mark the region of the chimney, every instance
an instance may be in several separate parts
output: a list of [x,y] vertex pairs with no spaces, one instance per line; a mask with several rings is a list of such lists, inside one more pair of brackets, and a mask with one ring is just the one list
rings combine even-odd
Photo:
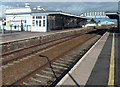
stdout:
[[37,10],[41,10],[41,7],[39,6],[37,6]]
[[25,3],[25,7],[30,7],[30,4],[29,3]]

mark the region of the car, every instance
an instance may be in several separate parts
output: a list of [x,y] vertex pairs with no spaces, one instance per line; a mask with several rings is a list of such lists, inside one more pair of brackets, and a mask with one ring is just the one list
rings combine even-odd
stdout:
[[97,25],[95,24],[86,24],[85,27],[95,27]]

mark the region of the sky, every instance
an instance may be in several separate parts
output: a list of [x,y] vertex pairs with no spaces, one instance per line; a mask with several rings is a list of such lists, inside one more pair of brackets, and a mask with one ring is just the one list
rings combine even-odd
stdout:
[[[22,7],[24,7],[24,4],[27,3],[25,2],[30,3],[31,7],[41,6],[42,7],[46,9],[53,10],[57,10],[55,11],[59,10],[70,13],[74,14],[79,15],[82,13],[89,11],[116,11],[118,8],[118,4],[117,0],[116,2],[114,2],[111,0],[110,1],[112,2],[104,2],[105,0],[102,2],[98,0],[98,2],[93,2],[95,1],[91,2],[87,2],[87,0],[84,2],[79,1],[71,2],[71,0],[68,2],[64,2],[67,1],[67,0],[57,2],[58,1],[54,2],[55,1],[51,2],[48,2],[45,0],[47,2],[41,2],[44,0],[40,1],[41,0],[35,1],[37,0],[31,1],[29,0],[29,2],[25,1],[27,2],[24,1],[24,2],[20,0],[19,1],[19,2],[17,1],[12,0],[11,2],[10,0],[4,0],[4,2],[0,2],[0,17],[2,17],[2,13],[4,17],[5,16],[4,13],[6,9],[7,8]],[[13,3],[12,1],[13,1],[15,1]]]

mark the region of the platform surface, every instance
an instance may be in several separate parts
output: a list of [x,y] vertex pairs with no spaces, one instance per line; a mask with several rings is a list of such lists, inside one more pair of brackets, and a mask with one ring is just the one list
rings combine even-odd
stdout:
[[[120,85],[120,73],[119,75],[120,69],[120,51],[120,34],[113,31],[112,32],[108,32],[103,35],[100,40],[98,40],[92,48],[85,54],[71,70],[65,75],[57,85],[78,85],[76,86],[83,85],[83,86],[88,85],[88,86],[91,85],[110,85],[111,83],[110,80],[113,81],[114,81],[114,85]],[[111,69],[111,58],[113,62],[114,59],[114,67],[115,68]],[[110,72],[111,72],[115,74],[113,76]],[[114,54],[113,51],[112,46],[113,47],[114,47]],[[111,57],[111,56],[114,56],[113,60]],[[114,40],[114,46],[113,44],[113,38]],[[114,77],[111,79],[110,76]],[[108,83],[109,81],[110,83]]]
[[[9,30],[9,33],[3,33],[5,34],[0,33],[0,43],[10,42],[13,41],[26,39],[40,36],[44,35],[48,35],[61,32],[71,31],[76,30],[80,30],[84,28],[73,28],[71,29],[57,30],[46,32],[28,32],[22,31],[18,32],[16,31],[15,33],[15,31],[11,33]],[[86,29],[87,29],[87,28],[86,27]]]
[[0,43],[4,43],[5,42],[18,40],[22,39],[31,38],[33,37],[45,35],[57,32],[58,31],[53,31],[55,32],[41,32],[43,33],[39,32],[16,32],[10,33],[0,34]]

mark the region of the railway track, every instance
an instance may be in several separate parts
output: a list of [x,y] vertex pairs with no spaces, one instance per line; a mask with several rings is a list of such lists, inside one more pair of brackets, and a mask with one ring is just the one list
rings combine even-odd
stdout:
[[[27,56],[31,54],[33,54],[39,51],[41,51],[45,49],[47,49],[53,46],[58,44],[69,40],[80,36],[92,31],[95,31],[97,29],[89,30],[90,29],[81,31],[82,33],[69,36],[68,36],[58,39],[44,43],[43,43],[36,45],[35,45],[28,47],[23,48],[8,52],[4,53],[3,52],[0,56],[4,57],[2,59],[2,65],[4,65],[14,61],[22,58]],[[13,56],[15,55],[21,53],[19,52],[24,53],[24,55],[22,54],[18,56]],[[28,52],[30,53],[27,53]]]
[[[103,32],[104,34],[106,30],[102,30],[104,31],[95,31],[88,33],[90,34],[95,33],[97,33],[96,35],[94,34],[93,37],[92,37],[82,45],[80,46],[75,46],[77,47],[73,49],[75,50],[72,50],[63,56],[59,58],[54,58],[53,60],[49,60],[49,58],[47,59],[47,57],[43,55],[38,55],[41,57],[46,57],[47,61],[48,59],[48,63],[45,64],[45,65],[48,64],[48,66],[43,69],[42,69],[41,68],[45,66],[43,65],[44,66],[40,67],[33,71],[28,74],[15,82],[11,85],[9,86],[18,85],[44,85],[51,86],[51,87],[56,85],[59,80],[72,68],[87,51],[100,37],[101,34],[102,36]],[[99,35],[97,35],[98,33]],[[40,71],[39,69],[40,69],[41,69]]]

